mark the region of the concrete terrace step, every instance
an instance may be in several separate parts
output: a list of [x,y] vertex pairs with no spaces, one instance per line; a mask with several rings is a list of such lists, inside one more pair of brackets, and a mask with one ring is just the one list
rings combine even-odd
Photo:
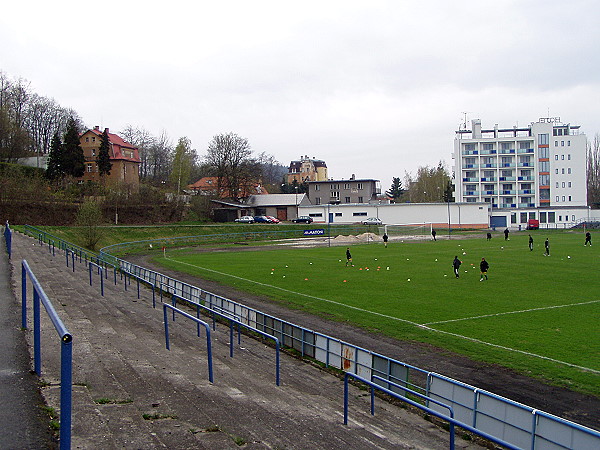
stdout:
[[[198,338],[195,324],[181,317],[170,323],[171,352],[165,349],[162,304],[153,309],[151,291],[144,288],[138,301],[135,282],[126,293],[121,281],[115,287],[109,274],[103,298],[95,274],[93,286],[89,286],[89,276],[83,264],[77,264],[74,272],[66,267],[64,255],[51,256],[46,248],[31,244],[37,241],[15,234],[13,240],[13,265],[26,259],[73,337],[74,391],[73,420],[73,448],[241,448],[295,448],[327,449],[350,448],[448,448],[449,435],[418,416],[378,400],[375,417],[370,415],[368,392],[351,387],[349,426],[343,426],[343,384],[338,378],[282,353],[281,368],[281,386],[275,386],[275,349],[243,335],[240,346],[235,338],[235,357],[229,357],[229,328],[221,324],[213,334],[214,385],[208,381],[205,331]],[[46,328],[43,334],[43,377],[52,384],[43,390],[49,404],[58,410],[58,345],[55,332],[44,317]],[[14,271],[16,292],[20,293],[20,268]],[[472,444],[457,438],[458,448],[476,448]],[[100,405],[99,398],[109,402]]]

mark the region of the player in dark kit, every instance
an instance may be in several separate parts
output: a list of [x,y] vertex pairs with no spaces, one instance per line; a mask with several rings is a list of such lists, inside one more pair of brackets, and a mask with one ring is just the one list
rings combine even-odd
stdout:
[[533,249],[533,242],[534,242],[532,237],[533,236],[529,235],[529,239],[528,243],[530,251],[534,250]]
[[547,237],[544,243],[545,251],[544,255],[546,256],[550,256],[550,252],[549,247],[550,247],[548,238]]
[[352,265],[352,257],[349,248],[347,248],[346,253],[346,258],[347,260],[346,265],[347,267],[349,263],[350,264]]
[[504,231],[505,240],[509,240],[509,230],[507,227]]
[[383,238],[384,246],[387,247],[388,240],[388,236],[385,232],[383,236]]
[[591,235],[589,231],[585,233],[585,241],[584,246],[587,246],[588,242],[591,247],[592,244],[591,239]]
[[455,256],[455,257],[452,264],[456,278],[459,278],[459,272],[460,266],[462,263],[463,262],[459,260],[457,256]]
[[483,281],[485,276],[485,280],[488,280],[487,272],[489,268],[489,263],[483,257],[480,263],[480,269],[481,273],[480,277],[480,281]]

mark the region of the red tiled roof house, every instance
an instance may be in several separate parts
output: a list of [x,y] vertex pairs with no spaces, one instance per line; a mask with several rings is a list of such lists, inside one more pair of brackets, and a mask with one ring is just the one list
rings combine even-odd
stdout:
[[[139,154],[138,148],[127,142],[117,135],[109,132],[109,128],[106,128],[109,140],[109,155],[112,166],[110,174],[105,176],[105,183],[115,185],[120,184],[128,186],[131,192],[139,192],[139,167],[141,162]],[[80,144],[83,150],[85,159],[85,172],[80,180],[84,182],[87,181],[102,182],[100,175],[98,171],[97,160],[102,136],[102,132],[97,126],[80,135]]]

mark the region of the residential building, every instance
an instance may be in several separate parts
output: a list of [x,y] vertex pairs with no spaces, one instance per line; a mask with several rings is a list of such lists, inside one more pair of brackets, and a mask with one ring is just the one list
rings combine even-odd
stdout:
[[98,169],[97,160],[103,132],[97,126],[80,135],[80,144],[83,150],[85,159],[85,173],[80,179],[81,182],[91,181],[96,182],[103,182],[115,185],[119,184],[128,187],[131,192],[139,192],[139,167],[141,162],[139,154],[138,148],[127,142],[117,135],[109,132],[108,128],[105,129],[108,135],[109,141],[109,156],[112,166],[110,174],[106,175],[104,180],[101,179]]
[[455,135],[453,160],[455,164],[455,199],[457,203],[484,202],[491,206],[491,226],[516,226],[526,224],[530,218],[538,220],[543,224],[556,223],[558,216],[565,222],[575,222],[588,218],[586,172],[586,135],[580,132],[580,126],[562,123],[559,118],[542,118],[524,127],[499,128],[497,124],[493,128],[483,129],[479,118],[472,121],[470,130],[465,124]]
[[299,184],[311,181],[324,181],[328,179],[327,171],[327,167],[324,161],[313,158],[309,158],[308,156],[302,156],[300,160],[295,161],[291,161],[288,171],[287,180],[288,184],[292,184],[295,180]]
[[239,202],[220,200],[211,200],[214,205],[212,212],[214,220],[218,222],[230,222],[242,216],[247,215],[255,216],[260,215],[264,215],[276,217],[281,221],[291,220],[298,217],[298,210],[300,206],[309,205],[308,199],[304,193],[292,194],[276,194],[254,195],[249,196],[246,201]]
[[356,179],[353,174],[349,180],[338,180],[316,181],[308,182],[308,195],[311,204],[315,205],[326,204],[361,204],[365,203],[376,202],[381,191],[379,180],[369,179]]

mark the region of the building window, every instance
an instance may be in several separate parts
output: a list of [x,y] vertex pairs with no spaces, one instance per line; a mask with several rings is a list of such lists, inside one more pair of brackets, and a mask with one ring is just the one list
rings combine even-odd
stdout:
[[545,212],[540,212],[540,222],[543,223],[547,223],[547,213]]
[[313,217],[318,218],[322,217],[322,213],[311,213],[310,212],[309,217]]
[[350,203],[350,197],[345,197],[345,203]]
[[571,160],[571,156],[572,155],[568,154],[568,160]]
[[313,187],[315,187],[315,191],[319,191],[320,190],[320,186],[321,185],[317,184]]
[[548,186],[550,183],[550,176],[548,175],[540,175],[539,177],[539,181],[541,186]]
[[571,182],[568,182],[568,188],[571,188],[572,186]]
[[563,174],[565,174],[565,170],[563,167],[561,170],[562,175]]
[[556,182],[556,188],[559,188],[559,182]]
[[548,212],[548,223],[555,223],[555,212]]
[[339,199],[339,191],[332,191],[331,193],[331,197],[334,198]]
[[358,203],[363,203],[363,198],[364,197],[360,196],[358,198]]
[[561,155],[561,160],[562,160],[566,159],[564,157],[564,155],[565,154]]
[[539,134],[538,137],[538,145],[548,145],[549,139],[549,135],[547,134]]
[[575,215],[570,216],[572,217],[572,220],[574,223],[575,219]]
[[511,224],[516,224],[517,219],[516,218],[516,213],[512,213],[511,216]]
[[571,168],[568,168],[567,173],[570,174],[571,174]]
[[363,188],[363,183],[358,183],[357,185],[357,189],[360,190],[364,189]]
[[527,214],[526,212],[522,212],[521,214],[520,212],[520,223],[527,223]]
[[348,183],[344,183],[344,189],[346,190],[350,189],[350,184]]
[[558,160],[559,159],[559,155],[557,153],[555,156],[555,160]]
[[559,168],[555,169],[555,174],[559,174],[559,169],[557,169]]
[[533,212],[529,212],[529,219],[535,220],[535,214],[537,213]]
[[565,188],[565,182],[562,182],[562,188]]
[[539,148],[538,152],[538,156],[541,158],[549,158],[549,148],[545,147],[543,148]]
[[87,164],[87,172],[90,173],[92,172],[92,164]]
[[541,161],[540,164],[540,172],[549,172],[550,168],[549,161]]
[[562,216],[560,215],[559,214],[558,219],[559,222],[562,221]]
[[86,142],[89,142],[89,137],[86,137]]
[[367,216],[367,212],[355,212],[354,211],[353,216]]
[[316,197],[315,199],[315,203],[316,205],[320,205],[321,203],[321,199],[320,197]]
[[335,217],[342,217],[342,213],[340,212],[336,212],[335,215]]
[[564,141],[561,141],[561,146],[564,147]]
[[571,140],[567,141],[567,146],[570,146],[570,141]]
[[95,142],[95,137],[92,137],[92,142]]
[[559,202],[559,198],[560,198],[557,194],[556,198],[556,202]]
[[568,196],[568,201],[571,202],[572,200],[571,196]]
[[476,202],[477,199],[474,197],[468,197],[466,200],[467,203],[473,202],[472,203]]
[[96,155],[96,149],[94,149],[96,148],[92,149],[92,156],[95,157]]
[[465,144],[465,150],[467,151],[471,151],[475,150],[475,144],[471,143],[472,144]]
[[566,200],[566,198],[563,194],[562,199],[562,201],[565,202]]

